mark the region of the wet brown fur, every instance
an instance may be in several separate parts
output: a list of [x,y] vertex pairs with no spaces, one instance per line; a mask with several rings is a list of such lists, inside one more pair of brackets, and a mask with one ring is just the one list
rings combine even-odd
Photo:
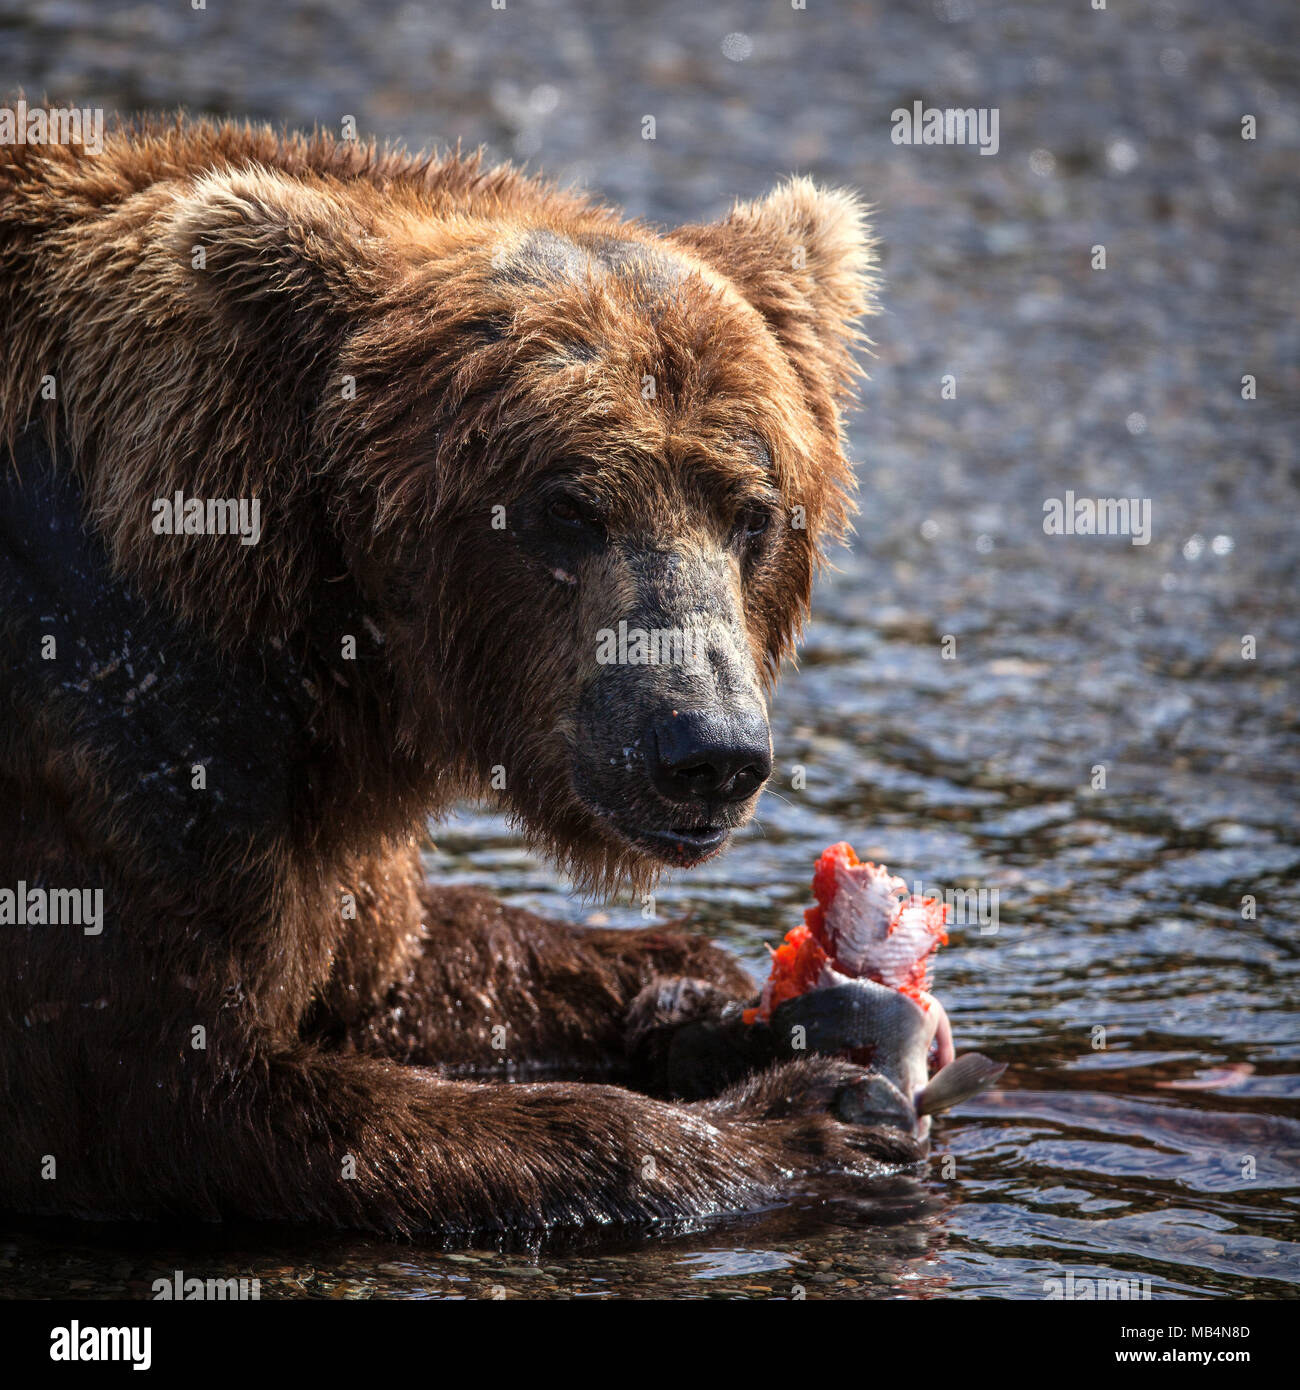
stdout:
[[[698,978],[739,999],[753,987],[723,952],[677,931],[587,932],[505,907],[478,891],[427,886],[415,850],[426,817],[463,795],[496,797],[535,842],[590,888],[649,883],[659,868],[617,838],[574,795],[566,774],[574,692],[589,676],[592,631],[618,613],[631,581],[617,556],[560,578],[515,556],[488,527],[493,506],[511,516],[556,459],[579,459],[624,532],[716,560],[731,516],[756,489],[776,488],[784,518],[761,566],[725,565],[757,677],[766,686],[798,634],[821,544],[845,526],[847,481],[839,411],[851,386],[857,318],[869,307],[871,250],[853,199],[796,180],[717,223],[662,234],[516,171],[239,126],[177,121],[119,129],[95,159],[73,147],[0,149],[0,425],[13,448],[39,424],[56,467],[75,474],[84,520],[116,578],[222,669],[270,683],[293,733],[273,813],[201,810],[180,867],[164,834],[141,828],[134,768],[98,735],[84,687],[39,675],[6,685],[0,790],[18,825],[0,849],[0,883],[103,884],[109,914],[101,939],[5,926],[0,1002],[0,1100],[14,1124],[0,1155],[0,1202],[25,1210],[97,1215],[245,1215],[442,1232],[691,1217],[753,1205],[815,1169],[864,1171],[911,1154],[906,1142],[836,1124],[825,1111],[854,1069],[822,1058],[786,1065],[696,1106],[674,1105],[610,1086],[562,1081],[500,1087],[448,1077],[571,1070],[617,1078],[627,1072],[626,1014],[639,993],[669,977]],[[150,503],[180,488],[187,496],[263,498],[261,544],[197,537],[169,546],[149,531]],[[26,652],[34,631],[0,615],[7,649]],[[206,748],[216,788],[241,748]],[[156,708],[137,677],[120,711]],[[342,633],[358,638],[358,660],[339,659]],[[610,245],[634,270],[609,273]],[[178,788],[193,756],[177,745]]]

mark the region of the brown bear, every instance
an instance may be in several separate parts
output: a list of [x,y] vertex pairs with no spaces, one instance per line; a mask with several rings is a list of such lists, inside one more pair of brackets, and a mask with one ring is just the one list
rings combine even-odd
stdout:
[[0,947],[0,1205],[25,1212],[104,1217],[253,1217],[445,1234],[692,1219],[764,1203],[817,1172],[870,1175],[917,1157],[909,1137],[836,1118],[866,1073],[832,1056],[796,1057],[780,1038],[735,1018],[753,984],[720,950],[681,931],[585,930],[423,881],[417,850],[428,817],[465,795],[492,799],[588,891],[649,884],[660,870],[714,856],[749,815],[772,766],[764,696],[806,610],[820,546],[844,526],[850,477],[840,436],[859,318],[871,305],[871,246],[854,199],[797,179],[715,223],[661,233],[514,170],[225,124],[180,120],[119,127],[95,157],[75,145],[0,149],[0,413],[10,456],[0,470]]

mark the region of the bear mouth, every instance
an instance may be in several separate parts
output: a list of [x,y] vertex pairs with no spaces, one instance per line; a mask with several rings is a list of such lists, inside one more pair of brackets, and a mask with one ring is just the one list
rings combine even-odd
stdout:
[[[692,867],[718,854],[728,843],[734,830],[748,818],[716,813],[710,818],[707,810],[694,812],[701,818],[667,825],[651,812],[643,818],[626,806],[617,810],[587,804],[586,809],[601,825],[604,832],[638,855],[666,866],[678,868]],[[682,816],[683,807],[676,811]]]
[[587,794],[580,774],[574,780],[574,790],[584,811],[599,827],[599,831],[606,840],[615,842],[624,853],[629,850],[643,859],[674,868],[689,868],[715,856],[727,846],[734,831],[749,819],[756,797],[746,804],[673,806],[666,803],[636,804],[641,798],[628,798],[634,804],[610,805],[605,799]]
[[700,862],[722,849],[731,835],[731,827],[709,822],[701,822],[662,829],[642,828],[636,836],[655,855],[674,865],[690,865]]

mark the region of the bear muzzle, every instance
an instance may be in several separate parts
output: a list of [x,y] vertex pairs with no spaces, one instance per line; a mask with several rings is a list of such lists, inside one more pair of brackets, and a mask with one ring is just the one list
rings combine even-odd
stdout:
[[641,732],[629,740],[601,733],[602,719],[593,719],[575,751],[574,784],[582,801],[604,824],[643,855],[666,865],[693,866],[723,849],[733,830],[747,822],[772,769],[771,737],[763,711],[744,702],[734,705],[712,703],[702,708],[685,708],[683,702],[656,703],[654,714],[639,720]]
[[771,738],[759,678],[745,625],[741,593],[725,554],[700,547],[623,549],[624,583],[610,594],[632,600],[596,634],[595,665],[579,699],[572,752],[573,787],[584,806],[627,845],[657,863],[686,867],[718,853],[734,829],[747,822],[772,768]]

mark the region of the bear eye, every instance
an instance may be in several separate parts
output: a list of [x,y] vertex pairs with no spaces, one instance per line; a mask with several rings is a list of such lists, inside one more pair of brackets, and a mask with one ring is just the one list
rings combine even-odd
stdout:
[[573,499],[566,497],[558,497],[551,500],[548,506],[548,515],[554,519],[568,525],[580,524],[584,519],[582,509]]
[[595,509],[584,499],[569,493],[561,492],[553,495],[547,500],[545,510],[547,519],[557,528],[565,532],[584,532],[594,537],[601,531],[601,520]]
[[595,524],[596,519],[590,507],[579,499],[562,492],[552,498],[546,505],[546,516],[566,527],[587,527]]
[[756,548],[761,542],[763,536],[770,529],[772,520],[771,512],[767,508],[759,506],[751,506],[741,513],[737,520],[736,531],[738,538],[746,548]]

